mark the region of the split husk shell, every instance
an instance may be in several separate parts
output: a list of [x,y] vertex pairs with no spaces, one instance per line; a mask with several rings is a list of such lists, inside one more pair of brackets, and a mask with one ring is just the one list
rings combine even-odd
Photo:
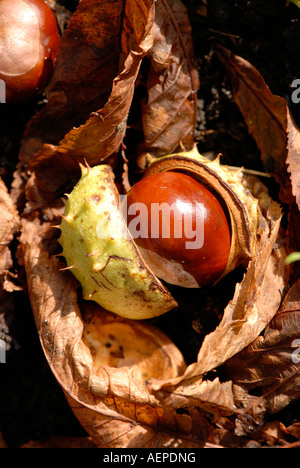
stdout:
[[87,168],[82,166],[82,177],[68,197],[65,212],[61,224],[61,235],[59,241],[63,248],[62,254],[65,258],[68,266],[81,285],[84,299],[93,300],[106,309],[121,316],[134,319],[145,319],[157,316],[174,308],[177,304],[168,291],[154,275],[144,262],[135,244],[128,233],[127,227],[119,209],[119,200],[111,167],[107,165],[101,165]]

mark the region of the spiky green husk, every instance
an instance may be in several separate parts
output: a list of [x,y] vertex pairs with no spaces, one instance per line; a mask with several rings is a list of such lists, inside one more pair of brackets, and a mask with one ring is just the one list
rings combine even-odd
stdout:
[[81,178],[67,199],[64,216],[61,223],[61,235],[59,239],[67,265],[81,284],[84,299],[94,301],[109,311],[124,317],[134,319],[146,319],[160,315],[174,308],[177,304],[169,293],[146,265],[128,231],[119,209],[119,201],[111,168],[107,165],[101,165],[90,168],[82,167],[82,174]]

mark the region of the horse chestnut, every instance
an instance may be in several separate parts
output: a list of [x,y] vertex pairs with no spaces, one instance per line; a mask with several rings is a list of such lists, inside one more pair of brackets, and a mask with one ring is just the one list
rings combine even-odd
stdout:
[[59,34],[55,16],[52,11],[43,0],[0,0],[0,78],[6,83],[6,102],[21,102],[31,98],[44,88],[48,82],[53,68],[53,64],[59,43]]
[[169,283],[185,287],[200,287],[217,281],[225,271],[229,255],[231,243],[231,232],[227,217],[220,203],[214,194],[195,179],[184,173],[167,171],[146,176],[133,186],[127,195],[127,224],[130,232],[139,248],[144,259],[155,275]]

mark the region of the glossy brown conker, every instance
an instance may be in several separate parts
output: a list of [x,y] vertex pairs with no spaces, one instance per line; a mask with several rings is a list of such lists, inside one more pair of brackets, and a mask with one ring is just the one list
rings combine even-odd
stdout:
[[135,184],[127,194],[127,224],[130,232],[139,248],[144,259],[156,276],[171,284],[190,288],[203,286],[217,281],[225,271],[229,255],[231,243],[231,230],[226,214],[216,196],[196,179],[184,173],[168,171],[146,176]]
[[4,81],[6,90],[6,102],[23,102],[33,97],[43,90],[50,78],[60,39],[55,15],[47,4],[42,0],[0,0],[0,79]]

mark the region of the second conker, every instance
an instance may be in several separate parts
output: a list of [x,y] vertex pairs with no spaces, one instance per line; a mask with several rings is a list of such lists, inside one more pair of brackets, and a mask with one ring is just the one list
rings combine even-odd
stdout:
[[221,204],[215,194],[197,180],[187,174],[179,172],[167,171],[146,176],[133,186],[127,195],[127,222],[129,230],[140,250],[144,259],[156,276],[171,284],[189,288],[200,287],[217,281],[225,271],[229,257],[231,242],[231,231],[227,216]]
[[38,94],[47,84],[51,74],[60,39],[55,15],[47,4],[42,0],[0,0],[0,79],[4,81],[6,86],[6,102],[23,102]]

